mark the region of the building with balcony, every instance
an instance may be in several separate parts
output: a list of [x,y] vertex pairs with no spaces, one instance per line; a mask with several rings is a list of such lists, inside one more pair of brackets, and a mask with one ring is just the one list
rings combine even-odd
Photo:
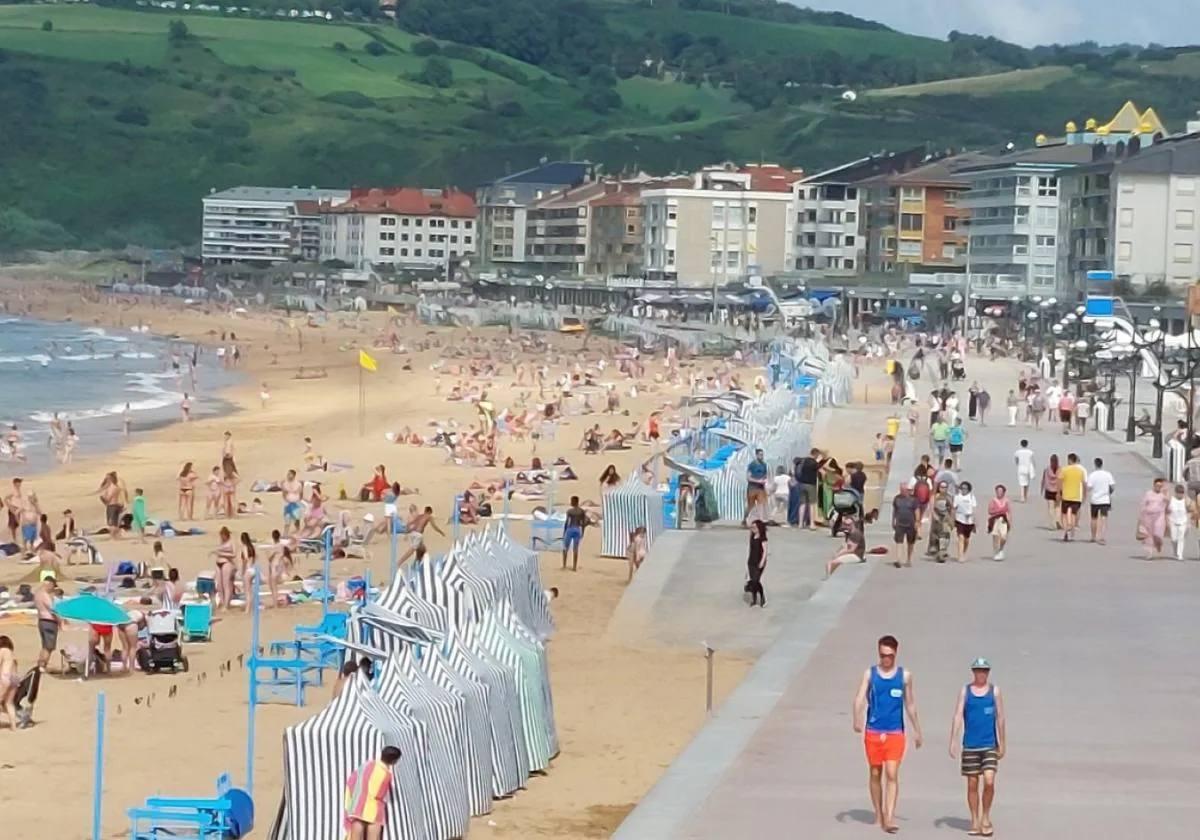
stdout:
[[988,160],[988,156],[978,153],[966,153],[940,158],[905,172],[880,175],[859,182],[858,187],[862,195],[863,241],[865,245],[865,267],[869,272],[916,271],[942,271],[964,267],[966,262],[967,230],[967,213],[961,197],[969,185],[967,179],[958,174],[961,168]]
[[592,201],[604,195],[606,190],[605,182],[592,180],[575,187],[552,193],[531,204],[526,211],[525,250],[524,263],[528,269],[547,276],[581,276],[587,272],[590,255],[592,224]]
[[357,269],[388,265],[409,268],[440,268],[474,254],[477,246],[477,207],[471,195],[454,189],[441,190],[401,187],[385,189],[353,189],[347,200],[336,204],[325,202],[320,206],[321,228],[320,260],[340,260]]
[[642,190],[644,270],[648,281],[695,287],[741,283],[753,277],[780,273],[787,268],[793,231],[793,186],[802,173],[770,164],[739,167],[731,165],[699,171],[683,180],[663,185],[649,185]]
[[559,161],[547,163],[500,178],[477,189],[476,200],[479,210],[479,235],[478,252],[481,265],[491,269],[524,264],[527,258],[528,209],[533,204],[557,192],[575,187],[595,179],[597,169],[592,163]]
[[1074,287],[1084,289],[1088,270],[1108,270],[1136,289],[1161,284],[1177,287],[1191,286],[1200,276],[1200,136],[1161,139],[1145,148],[1137,137],[1120,146],[1098,146],[1093,150],[1093,163],[1079,167],[1061,179],[1063,208],[1060,220],[1060,273]]
[[910,169],[918,165],[927,156],[923,145],[902,152],[870,156],[800,179],[794,184],[793,229],[789,244],[788,267],[793,270],[856,274],[864,271],[866,244],[864,239],[863,196],[859,183],[865,180]]
[[642,276],[643,270],[644,227],[643,223],[644,213],[641,196],[643,184],[619,183],[606,185],[605,193],[591,201],[591,219],[588,273],[602,278]]
[[206,265],[243,265],[255,268],[267,268],[283,262],[316,260],[319,250],[319,220],[314,213],[319,202],[344,202],[350,195],[349,190],[334,190],[240,186],[210,194],[203,199],[201,256]]

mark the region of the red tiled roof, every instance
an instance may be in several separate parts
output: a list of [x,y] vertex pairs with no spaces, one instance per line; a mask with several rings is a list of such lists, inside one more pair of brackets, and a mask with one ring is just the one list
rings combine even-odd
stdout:
[[803,177],[803,172],[772,164],[748,164],[739,169],[743,173],[751,175],[751,191],[764,192],[791,192],[791,185]]
[[468,194],[454,189],[440,190],[425,190],[417,188],[400,187],[396,188],[352,188],[350,199],[341,204],[323,207],[323,212],[340,213],[393,213],[399,215],[422,216],[441,216],[463,218],[476,218],[477,210],[474,198]]
[[295,202],[295,210],[298,215],[309,216],[315,216],[320,212],[321,202],[316,200],[299,200]]
[[593,207],[600,206],[631,206],[639,203],[643,184],[621,184],[610,190],[603,195],[589,202]]

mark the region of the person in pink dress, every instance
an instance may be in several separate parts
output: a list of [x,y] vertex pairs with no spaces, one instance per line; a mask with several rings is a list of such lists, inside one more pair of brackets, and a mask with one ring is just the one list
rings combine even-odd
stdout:
[[1138,539],[1143,542],[1147,550],[1147,561],[1161,554],[1166,526],[1166,514],[1168,499],[1164,493],[1165,479],[1158,478],[1153,481],[1153,487],[1144,494],[1139,507],[1137,534]]

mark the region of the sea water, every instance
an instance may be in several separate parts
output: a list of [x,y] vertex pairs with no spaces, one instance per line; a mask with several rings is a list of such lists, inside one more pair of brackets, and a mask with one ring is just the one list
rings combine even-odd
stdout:
[[[0,474],[13,475],[46,468],[54,463],[54,455],[48,444],[50,424],[56,412],[62,421],[71,421],[79,437],[76,457],[119,446],[123,439],[123,414],[128,404],[134,434],[180,419],[184,392],[189,393],[192,417],[210,416],[233,408],[217,392],[236,381],[236,374],[220,366],[211,350],[128,329],[91,327],[68,322],[48,322],[22,318],[0,317],[0,417],[5,433],[14,422],[23,437],[25,464],[0,456]],[[194,352],[198,356],[194,388],[189,366]]]

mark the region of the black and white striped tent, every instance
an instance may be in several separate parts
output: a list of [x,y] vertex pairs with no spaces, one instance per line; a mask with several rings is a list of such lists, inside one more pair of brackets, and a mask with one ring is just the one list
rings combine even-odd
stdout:
[[665,528],[662,495],[655,489],[646,485],[637,475],[630,475],[622,484],[602,494],[602,557],[626,557],[630,533],[637,527],[646,527],[646,543],[649,548]]
[[344,837],[344,787],[348,776],[365,762],[378,757],[384,746],[398,746],[403,754],[395,769],[394,793],[388,801],[386,840],[437,840],[429,831],[423,812],[420,792],[427,782],[422,771],[421,751],[412,735],[412,721],[380,701],[363,676],[355,675],[346,682],[341,693],[322,712],[302,723],[284,730],[284,784],[279,810],[268,836],[271,840],[307,840]]

